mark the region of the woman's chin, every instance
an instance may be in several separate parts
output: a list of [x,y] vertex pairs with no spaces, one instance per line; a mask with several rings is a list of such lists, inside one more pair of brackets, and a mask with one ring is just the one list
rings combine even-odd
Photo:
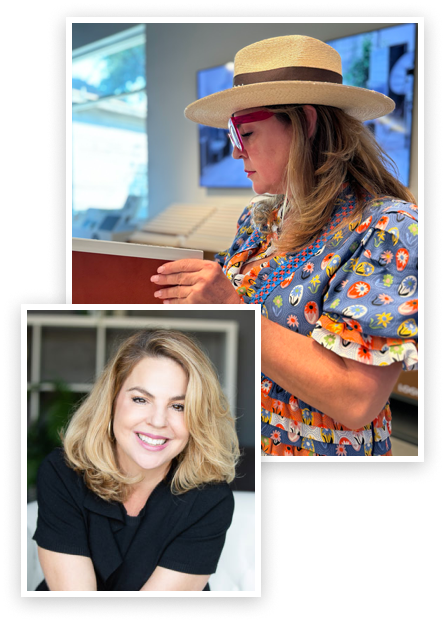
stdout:
[[268,194],[272,195],[283,194],[283,191],[276,187],[271,186],[266,184],[259,183],[254,181],[252,185],[252,188],[254,192],[258,195]]

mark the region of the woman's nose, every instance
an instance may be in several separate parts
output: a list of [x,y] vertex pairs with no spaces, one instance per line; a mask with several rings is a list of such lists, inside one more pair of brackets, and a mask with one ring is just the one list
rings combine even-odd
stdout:
[[149,411],[151,411],[147,418],[147,423],[152,425],[153,427],[160,428],[164,428],[167,424],[167,413],[164,408],[159,406],[160,407],[154,407]]
[[241,150],[239,149],[235,146],[233,146],[232,156],[234,159],[238,159],[242,157],[245,157],[245,149]]

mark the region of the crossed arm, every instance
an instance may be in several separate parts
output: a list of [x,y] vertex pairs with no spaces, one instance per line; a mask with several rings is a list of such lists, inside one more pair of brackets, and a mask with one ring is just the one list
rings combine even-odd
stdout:
[[[402,363],[394,363],[388,366],[374,366],[341,357],[325,348],[309,337],[292,332],[262,316],[261,337],[261,371],[291,394],[296,395],[305,402],[351,429],[358,429],[374,420],[385,404],[402,369]],[[158,293],[159,301],[184,304],[195,303],[224,304],[242,302],[232,285],[216,262],[184,259],[165,264],[151,280],[163,287]]]
[[402,369],[402,363],[398,362],[387,366],[368,365],[346,358],[341,357],[325,348],[309,337],[292,332],[262,316],[261,335],[261,371],[290,393],[351,429],[358,429],[374,420],[383,408]]
[[[92,561],[89,557],[59,553],[38,547],[39,558],[46,582],[50,591],[97,591],[97,582]],[[211,575],[192,575],[171,570],[158,566],[144,585],[140,591],[202,591]]]

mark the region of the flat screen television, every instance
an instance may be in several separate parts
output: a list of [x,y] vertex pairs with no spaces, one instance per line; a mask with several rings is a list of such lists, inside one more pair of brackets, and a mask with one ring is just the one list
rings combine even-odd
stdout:
[[[340,53],[342,60],[343,84],[368,88],[385,94],[395,100],[396,108],[392,113],[383,117],[366,123],[375,136],[380,145],[396,164],[398,171],[398,178],[405,186],[409,185],[410,173],[411,139],[416,43],[416,23],[407,23],[355,35],[326,41]],[[200,186],[212,188],[251,188],[251,183],[245,175],[242,162],[231,157],[232,149],[226,130],[199,125]],[[233,62],[197,71],[197,94],[200,98],[232,87],[233,73]]]

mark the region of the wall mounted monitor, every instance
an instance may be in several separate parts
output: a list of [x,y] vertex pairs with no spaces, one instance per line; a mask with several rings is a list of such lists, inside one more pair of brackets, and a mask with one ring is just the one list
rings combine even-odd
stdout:
[[[407,23],[328,41],[327,42],[339,52],[342,58],[343,84],[367,88],[386,94],[396,102],[396,109],[389,115],[366,123],[375,136],[380,145],[396,164],[398,171],[398,178],[405,186],[409,186],[411,145],[412,114],[414,90],[414,74],[416,47],[416,23]],[[199,125],[200,181],[200,186],[212,188],[251,188],[251,183],[245,175],[242,162],[231,157],[232,149],[226,130]],[[233,62],[197,71],[197,96],[201,98],[219,91],[231,88],[233,79]]]

